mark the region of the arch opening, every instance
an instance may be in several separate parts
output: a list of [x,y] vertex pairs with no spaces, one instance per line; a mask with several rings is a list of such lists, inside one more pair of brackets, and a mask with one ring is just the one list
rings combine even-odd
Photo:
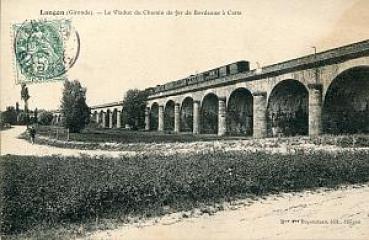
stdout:
[[308,106],[309,102],[308,95],[308,91],[303,84],[296,80],[284,80],[276,85],[272,91],[269,97],[267,109],[267,130],[268,136],[283,136],[308,135]]
[[173,131],[174,129],[174,111],[175,105],[174,101],[170,100],[166,103],[164,113],[164,130],[169,131]]
[[326,93],[322,111],[322,116],[323,132],[331,134],[344,134],[365,133],[369,133],[369,66],[364,67],[358,67],[349,69],[342,73],[333,80]]
[[159,105],[157,103],[153,103],[150,110],[150,130],[158,130],[158,119]]
[[93,113],[93,115],[91,121],[92,123],[96,123],[97,124],[99,119],[98,118],[98,112],[95,110]]
[[117,126],[117,111],[118,111],[115,107],[112,112],[113,128],[116,128]]
[[193,100],[191,97],[187,97],[182,103],[181,110],[181,122],[180,120],[181,126],[181,132],[192,132],[193,130]]
[[231,135],[252,135],[253,131],[253,97],[250,91],[244,88],[240,88],[235,90],[230,96],[228,103],[228,108],[226,121],[227,127],[227,133]]
[[203,100],[202,104],[201,113],[201,132],[207,134],[214,134],[218,133],[218,118],[219,106],[218,97],[214,94],[208,94]]
[[110,114],[112,114],[111,110],[109,109],[107,109],[105,116],[105,126],[106,128],[110,128]]
[[103,112],[104,114],[103,110],[100,110],[99,115],[99,127],[104,127],[103,124],[103,117],[104,116]]

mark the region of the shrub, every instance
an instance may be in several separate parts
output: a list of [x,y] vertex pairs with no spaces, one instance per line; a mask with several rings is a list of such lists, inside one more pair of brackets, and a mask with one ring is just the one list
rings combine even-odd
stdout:
[[311,138],[311,142],[315,144],[325,144],[336,145],[342,147],[369,147],[369,135],[365,134],[354,134],[352,135],[324,135]]
[[53,115],[52,113],[47,111],[42,110],[38,113],[38,117],[37,119],[39,124],[44,125],[49,125],[51,124],[53,119]]
[[22,111],[18,113],[17,118],[17,123],[21,125],[25,125],[27,124],[27,120],[28,118],[26,113]]
[[6,110],[7,111],[1,112],[1,122],[4,123],[12,124],[12,125],[16,123],[17,121],[17,113],[14,107],[7,107]]
[[194,154],[167,156],[157,155],[152,156],[144,155],[115,159],[104,157],[73,157],[51,156],[43,157],[6,155],[0,157],[0,170],[3,177],[1,188],[2,193],[1,232],[6,234],[19,232],[38,225],[52,226],[67,222],[80,222],[101,218],[116,218],[123,215],[151,215],[160,214],[169,207],[173,210],[189,209],[204,203],[212,203],[235,198],[285,191],[298,191],[303,189],[326,186],[331,187],[346,183],[357,183],[369,181],[369,169],[368,152],[345,152],[333,154],[323,153],[286,155],[259,153],[246,153],[241,152],[217,152],[206,154]]

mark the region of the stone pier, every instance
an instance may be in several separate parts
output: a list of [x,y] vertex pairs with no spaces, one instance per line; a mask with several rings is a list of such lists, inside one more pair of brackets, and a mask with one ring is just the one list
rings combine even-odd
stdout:
[[180,131],[180,107],[179,103],[177,103],[175,104],[174,113],[174,132],[179,133]]
[[320,84],[310,84],[308,85],[309,95],[309,135],[312,136],[320,135],[322,131],[322,123],[321,119],[322,111],[322,85]]
[[263,138],[267,136],[267,124],[266,111],[267,109],[266,92],[257,92],[253,93],[253,100],[254,104],[253,109],[253,125],[254,123],[253,132],[253,137],[256,138]]
[[199,101],[194,101],[193,104],[193,134],[199,134],[200,132],[200,105],[199,107],[200,103]]
[[102,128],[106,128],[106,113],[104,112],[102,112]]
[[150,109],[151,108],[147,107],[145,109],[145,130],[148,131],[150,130]]
[[224,136],[226,133],[226,98],[224,97],[219,97],[218,120],[218,136]]
[[108,124],[109,128],[113,128],[113,112],[108,112],[107,115],[108,113],[109,125]]
[[121,128],[121,111],[117,111],[117,112],[116,127],[119,128]]
[[164,106],[160,105],[159,107],[158,116],[158,131],[164,131]]

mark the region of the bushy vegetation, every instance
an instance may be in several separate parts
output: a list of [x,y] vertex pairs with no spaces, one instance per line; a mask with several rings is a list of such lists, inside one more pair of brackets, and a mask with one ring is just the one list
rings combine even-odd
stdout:
[[71,140],[77,141],[106,143],[107,142],[132,143],[152,143],[175,142],[191,142],[201,140],[206,140],[223,139],[215,135],[194,135],[191,133],[173,134],[169,132],[165,133],[159,132],[153,132],[133,131],[122,129],[86,129],[80,134],[71,134]]
[[[188,133],[178,134],[172,134],[156,132],[151,132],[133,131],[122,129],[85,129],[80,133],[70,133],[70,141],[56,141],[48,134],[44,132],[37,132],[38,135],[42,135],[48,138],[36,138],[36,143],[39,144],[54,146],[62,148],[82,149],[89,150],[99,149],[106,150],[142,150],[142,144],[157,143],[184,143],[200,141],[205,142],[223,139],[225,138],[214,135],[193,135]],[[18,138],[28,139],[27,135],[24,133]],[[227,137],[227,139],[239,139],[239,137]],[[110,143],[119,143],[117,144],[108,144]],[[136,145],[133,143],[140,143]]]
[[17,113],[15,108],[11,106],[10,106],[6,108],[6,111],[2,112],[1,113],[0,118],[0,122],[2,123],[15,124],[17,121]]
[[52,123],[53,117],[53,113],[49,111],[44,110],[40,110],[38,114],[37,121],[39,124],[44,125],[50,125]]
[[0,184],[2,193],[1,232],[6,234],[17,233],[38,226],[55,226],[62,223],[84,222],[104,218],[116,218],[129,215],[148,216],[161,214],[165,209],[180,210],[191,209],[199,204],[210,204],[239,197],[260,196],[271,193],[290,191],[298,191],[304,189],[324,186],[331,187],[346,183],[357,183],[369,181],[369,152],[344,152],[332,154],[321,152],[306,155],[300,153],[289,155],[239,152],[212,152],[208,153],[165,156],[161,155],[140,155],[115,159],[104,157],[72,157],[52,156],[42,157],[1,155],[0,168],[2,179]]
[[0,112],[0,124],[20,125],[24,125],[36,123],[38,118],[38,112],[37,108],[33,111],[28,111],[28,114],[25,110],[19,109],[19,105],[17,102],[16,107],[10,106],[6,106],[6,111]]
[[144,124],[146,102],[149,92],[146,90],[131,89],[126,92],[126,93],[124,97],[123,104],[123,122],[129,125],[134,129],[140,129],[144,128]]
[[[70,133],[70,141],[54,141],[53,139],[43,138],[36,139],[36,143],[54,146],[64,148],[69,148],[91,150],[95,149],[110,150],[143,150],[145,144],[156,143],[162,144],[167,143],[173,144],[178,143],[207,142],[234,140],[245,140],[242,145],[250,147],[262,147],[258,139],[253,139],[249,136],[224,136],[220,137],[213,134],[206,134],[194,135],[190,133],[173,134],[169,133],[155,132],[131,131],[124,129],[106,129],[86,128],[80,133]],[[270,138],[262,140],[264,143],[277,146],[283,144],[290,146],[295,146],[304,144],[327,145],[335,145],[339,147],[369,147],[369,134],[356,134],[354,135],[323,135],[315,137],[304,136],[280,138]],[[47,133],[44,137],[50,137]],[[25,135],[20,137],[26,139]],[[118,143],[116,144],[108,144],[110,143]],[[40,132],[39,134],[44,134]]]
[[90,110],[86,103],[86,88],[83,88],[78,80],[72,81],[65,81],[64,84],[63,96],[61,102],[61,112],[64,118],[62,123],[64,127],[69,129],[72,132],[79,132],[89,123],[90,117]]
[[11,126],[10,124],[6,123],[0,122],[0,131],[3,130],[9,129]]
[[352,135],[324,135],[311,138],[311,142],[315,144],[325,144],[336,145],[342,147],[369,147],[369,135],[367,134],[354,134]]

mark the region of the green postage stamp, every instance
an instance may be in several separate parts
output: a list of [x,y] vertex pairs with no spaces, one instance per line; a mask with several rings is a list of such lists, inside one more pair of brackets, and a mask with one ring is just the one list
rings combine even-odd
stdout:
[[13,25],[14,39],[14,48],[16,67],[16,80],[17,84],[28,83],[33,83],[60,80],[65,80],[67,71],[73,66],[78,58],[80,47],[80,41],[78,33],[73,27],[70,20],[27,20],[22,23]]

